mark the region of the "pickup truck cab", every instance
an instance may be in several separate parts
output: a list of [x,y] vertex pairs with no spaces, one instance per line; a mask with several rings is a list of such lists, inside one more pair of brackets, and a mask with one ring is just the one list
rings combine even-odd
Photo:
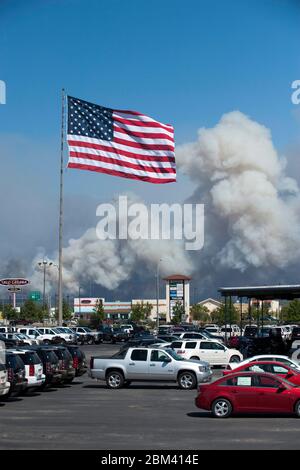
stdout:
[[129,385],[133,381],[162,381],[177,382],[180,388],[185,389],[192,389],[196,387],[198,382],[206,382],[211,380],[212,372],[207,362],[198,361],[189,361],[185,360],[179,356],[171,349],[166,349],[138,347],[121,351],[110,358],[91,357],[89,373],[90,377],[99,380],[104,380],[109,388],[116,389]]

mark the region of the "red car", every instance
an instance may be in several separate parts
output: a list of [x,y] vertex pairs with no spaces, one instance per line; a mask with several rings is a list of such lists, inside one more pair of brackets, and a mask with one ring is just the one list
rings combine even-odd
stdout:
[[227,418],[233,413],[294,413],[300,418],[300,387],[297,386],[278,376],[269,373],[249,372],[236,372],[208,384],[200,384],[198,391],[198,395],[195,400],[195,405],[199,408],[211,411],[215,417],[222,418]]
[[[292,369],[287,365],[281,363],[277,361],[253,361],[253,362],[246,364],[240,366],[234,369],[235,373],[240,371],[247,372],[247,371],[271,373],[275,375],[283,378],[296,385],[300,385],[300,371],[294,370],[296,369]],[[222,375],[227,375],[232,373],[232,370],[224,370]]]

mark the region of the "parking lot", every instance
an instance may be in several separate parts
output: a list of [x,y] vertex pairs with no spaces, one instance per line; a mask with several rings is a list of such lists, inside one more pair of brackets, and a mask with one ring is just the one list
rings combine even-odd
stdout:
[[[133,384],[128,388],[117,390],[107,390],[105,383],[92,381],[87,374],[74,380],[74,384],[24,397],[10,398],[8,402],[0,404],[0,449],[162,449],[284,449],[299,448],[300,430],[300,420],[289,416],[240,416],[222,420],[213,419],[209,413],[195,408],[194,401],[196,391],[179,390],[176,384]],[[83,346],[83,350],[89,360],[90,354],[109,355],[119,349],[118,345],[101,344],[97,346]],[[222,372],[216,368],[213,376],[219,376]]]

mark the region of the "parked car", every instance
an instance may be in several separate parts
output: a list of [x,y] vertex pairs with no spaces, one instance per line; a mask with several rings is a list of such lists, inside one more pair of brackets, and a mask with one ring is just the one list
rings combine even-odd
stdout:
[[220,334],[213,333],[210,331],[204,328],[198,328],[197,332],[198,331],[204,335],[207,339],[217,340],[220,342],[224,343],[224,337]]
[[159,335],[161,334],[157,335],[157,340],[161,340],[166,341],[172,343],[173,341],[177,341],[178,339],[178,337],[174,335],[169,335],[165,334]]
[[120,351],[125,350],[131,347],[135,347],[139,346],[144,347],[148,347],[158,342],[157,338],[151,335],[146,335],[148,336],[142,336],[135,338],[130,339],[121,346]]
[[0,334],[11,333],[12,333],[16,332],[16,328],[11,326],[2,326],[1,324],[0,329]]
[[[283,364],[279,362],[271,361],[254,361],[247,364],[245,364],[234,369],[234,373],[243,371],[244,372],[250,371],[257,372],[265,372],[280,376],[281,377],[296,385],[300,385],[300,370],[291,368],[287,365]],[[232,374],[232,370],[225,370],[222,375],[227,375]]]
[[75,377],[76,371],[74,366],[73,368],[73,360],[72,356],[67,348],[63,346],[49,346],[50,349],[55,353],[58,358],[58,370],[61,375],[61,381],[64,383],[71,383]]
[[223,325],[220,330],[220,335],[222,335],[224,337],[239,336],[241,335],[241,331],[238,325]]
[[76,377],[81,376],[86,373],[87,369],[87,367],[86,358],[84,353],[78,346],[66,345],[66,347],[70,353],[72,357],[73,362],[72,363],[73,367],[75,370],[75,375]]
[[5,350],[3,349],[4,350],[0,350],[0,399],[4,399],[8,396],[10,388],[10,383],[8,380],[8,375],[5,360]]
[[128,335],[133,335],[134,333],[134,329],[133,325],[129,324],[121,324],[120,327],[120,329],[124,331],[124,332],[130,334]]
[[8,338],[6,337],[5,332],[4,334],[0,334],[0,341],[2,341],[5,345],[6,348],[15,347],[20,346],[18,345],[22,345],[26,344],[23,342],[23,340]]
[[237,368],[255,361],[259,361],[261,362],[268,361],[273,361],[288,365],[290,368],[295,369],[300,371],[300,364],[286,356],[282,355],[272,355],[274,354],[269,355],[265,354],[266,355],[256,355],[252,357],[246,359],[239,363],[229,363],[227,366],[227,370],[233,370]]
[[8,381],[10,382],[10,388],[7,396],[16,396],[21,394],[27,387],[27,380],[25,376],[25,366],[21,358],[10,351],[6,350],[6,365]]
[[32,339],[28,336],[22,333],[3,333],[3,337],[4,335],[7,339],[11,339],[15,341],[17,345],[31,345],[38,344],[37,340],[33,339]]
[[132,336],[124,330],[120,328],[118,329],[113,329],[113,336],[114,342],[123,342],[128,341],[128,339]]
[[198,332],[192,331],[194,332],[185,332],[181,333],[178,335],[176,335],[178,339],[184,340],[199,339],[208,339],[208,335],[203,332]]
[[35,339],[40,345],[43,341],[43,338],[40,332],[34,327],[26,327],[22,326],[24,327],[19,327],[17,328],[17,332],[24,334],[32,339]]
[[257,334],[258,329],[257,325],[246,325],[243,332],[243,336],[248,337],[255,337]]
[[43,373],[43,365],[40,358],[35,351],[18,348],[19,349],[11,350],[9,351],[20,357],[24,364],[25,368],[25,377],[27,381],[27,385],[23,392],[23,393],[27,393],[28,391],[32,391],[42,386],[45,381],[45,376]]
[[75,341],[75,337],[73,334],[69,334],[63,333],[57,329],[55,328],[46,328],[42,327],[44,328],[39,328],[37,329],[40,334],[41,334],[43,343],[46,344],[50,344],[54,342],[57,343],[72,343]]
[[94,331],[88,327],[75,327],[71,329],[77,333],[85,334],[88,339],[88,343],[91,344],[95,343],[96,344],[101,344],[99,343],[103,342],[103,335],[102,333],[98,331]]
[[104,380],[109,388],[115,389],[130,385],[131,381],[166,381],[177,382],[180,388],[185,389],[190,389],[195,388],[198,382],[203,382],[211,380],[212,372],[209,366],[206,362],[198,361],[185,361],[171,349],[141,348],[130,348],[118,353],[110,358],[91,357],[89,373],[90,377],[100,380]]
[[300,418],[300,387],[294,385],[281,377],[266,373],[252,372],[237,372],[221,378],[207,385],[203,384],[199,385],[198,394],[195,400],[195,405],[199,408],[206,410],[212,411],[213,416],[220,418],[227,418],[233,413],[293,413]]
[[300,340],[300,327],[293,327],[291,335],[291,339],[292,341],[299,340]]
[[100,325],[97,331],[101,333],[102,333],[103,342],[104,341],[114,343],[115,341],[113,337],[113,328],[107,325]]
[[59,360],[57,356],[51,348],[46,345],[41,345],[37,346],[32,346],[27,348],[34,351],[35,351],[41,359],[43,366],[43,373],[45,376],[45,381],[41,387],[42,388],[48,387],[54,385],[61,383],[62,379],[62,374],[59,370]]
[[238,350],[228,348],[222,344],[216,341],[206,340],[197,340],[193,341],[189,340],[187,341],[177,341],[172,343],[170,347],[175,350],[176,353],[185,359],[202,360],[207,361],[211,365],[219,365],[223,366],[228,364],[229,362],[233,362],[237,363],[244,359],[242,355]]

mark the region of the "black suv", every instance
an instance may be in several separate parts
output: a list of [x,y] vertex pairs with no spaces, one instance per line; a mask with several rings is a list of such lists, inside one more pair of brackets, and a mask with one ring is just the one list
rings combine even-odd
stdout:
[[58,362],[59,372],[60,373],[62,377],[61,378],[62,382],[67,383],[71,383],[75,377],[75,369],[73,366],[73,360],[72,356],[67,348],[63,346],[56,346],[54,347],[49,347],[55,354],[58,358]]
[[300,327],[293,327],[291,338],[292,341],[299,340],[300,340]]
[[45,381],[41,388],[44,388],[51,385],[58,384],[62,382],[62,374],[59,370],[59,360],[53,349],[55,346],[51,348],[45,345],[43,346],[29,346],[25,348],[29,350],[33,350],[37,353],[40,358],[43,365],[43,372],[45,375]]
[[86,373],[87,369],[87,365],[85,355],[83,351],[77,346],[69,345],[65,345],[66,349],[68,350],[72,357],[72,363],[73,367],[75,370],[75,376],[81,376]]
[[27,380],[25,377],[25,367],[24,363],[20,357],[12,352],[6,351],[6,367],[8,375],[8,380],[10,383],[10,388],[9,392],[6,396],[16,396],[21,394],[27,387]]

